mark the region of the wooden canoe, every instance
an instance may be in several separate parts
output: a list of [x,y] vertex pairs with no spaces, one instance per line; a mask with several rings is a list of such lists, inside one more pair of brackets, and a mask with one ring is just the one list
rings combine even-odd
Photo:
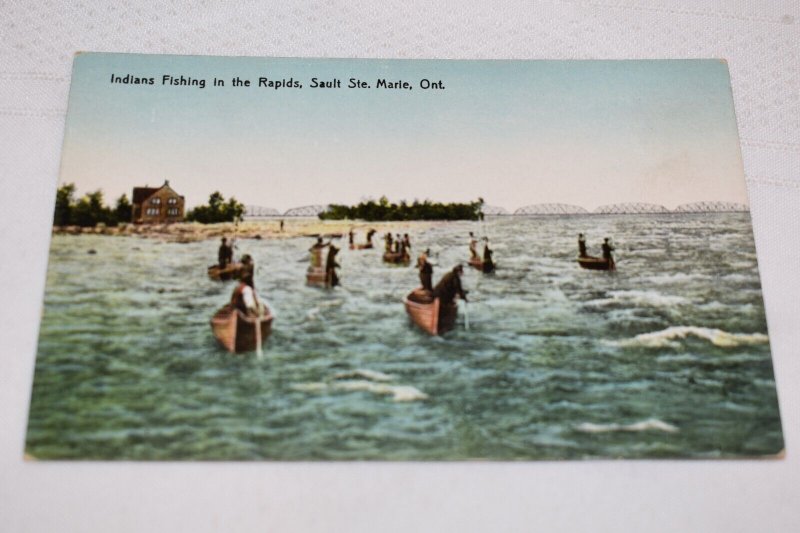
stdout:
[[617,270],[613,259],[609,261],[603,258],[591,256],[583,256],[576,259],[581,268],[591,270],[612,271]]
[[385,252],[383,255],[383,261],[388,263],[397,264],[410,264],[410,255],[406,253],[406,254],[391,252]]
[[359,250],[370,249],[374,248],[372,243],[367,243],[365,244],[351,244],[350,247],[351,250]]
[[325,287],[329,287],[330,283],[325,268],[319,267],[308,267],[306,277],[307,285],[314,286]]
[[270,334],[273,320],[273,316],[268,306],[265,305],[265,314],[260,317],[250,317],[228,304],[217,311],[210,321],[213,334],[219,344],[231,353],[240,353],[253,351],[257,349],[257,341],[258,329],[260,329],[260,337],[262,345]]
[[492,262],[487,263],[483,261],[479,258],[469,258],[468,264],[472,267],[484,273],[492,273],[495,269],[495,264]]
[[231,263],[223,269],[218,266],[220,265],[212,265],[208,267],[207,271],[209,278],[215,281],[225,281],[235,279],[240,279],[241,276],[244,270],[244,266],[240,263]]
[[413,300],[419,300],[422,298],[414,298],[415,294],[431,294],[421,288],[413,290],[403,301],[406,311],[412,321],[419,327],[431,335],[439,335],[453,328],[456,320],[457,312],[457,305],[455,301],[444,307],[441,306],[439,298],[432,299],[431,303],[423,303]]

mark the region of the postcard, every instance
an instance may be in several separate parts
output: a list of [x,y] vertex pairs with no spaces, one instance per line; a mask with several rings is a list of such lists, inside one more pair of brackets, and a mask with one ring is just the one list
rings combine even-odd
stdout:
[[784,446],[765,314],[727,65],[721,60],[587,61],[483,61],[247,58],[82,53],[75,56],[27,433],[26,456],[33,460],[506,460],[776,457]]

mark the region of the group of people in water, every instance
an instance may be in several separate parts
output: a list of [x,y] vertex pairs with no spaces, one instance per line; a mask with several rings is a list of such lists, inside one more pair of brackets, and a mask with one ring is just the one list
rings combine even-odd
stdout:
[[405,257],[410,256],[411,244],[409,235],[406,233],[401,236],[398,232],[393,238],[391,232],[387,232],[384,237],[385,243],[385,252],[388,253],[397,255],[401,257]]
[[[457,265],[444,275],[437,284],[433,286],[433,277],[434,265],[431,261],[430,249],[426,249],[418,256],[416,267],[418,271],[421,288],[418,292],[420,297],[432,300],[438,297],[443,304],[450,304],[457,296],[466,301],[468,292],[463,289],[461,280],[464,270],[461,264]],[[254,263],[250,254],[243,254],[240,260],[239,283],[231,295],[231,306],[249,315],[259,315],[263,309],[256,292],[254,281]],[[340,249],[329,240],[325,243],[321,235],[309,249],[311,270],[324,271],[325,286],[335,287],[340,284],[337,269],[342,267],[336,259]],[[492,271],[486,269],[487,264],[493,267],[493,252],[489,246],[489,238],[483,237],[484,245],[482,256],[478,251],[479,242],[474,233],[469,232],[469,244],[470,262],[474,267],[480,262],[484,272]],[[383,236],[386,243],[385,252],[410,256],[411,246],[410,238],[407,233],[402,235],[388,232]],[[224,236],[218,251],[218,261],[220,269],[225,269],[233,264],[233,241],[229,242]],[[614,259],[612,253],[614,249],[609,238],[605,238],[601,246],[603,259],[613,264]],[[588,258],[585,235],[581,232],[578,236],[578,249],[580,258]],[[371,244],[372,237],[377,232],[372,228],[367,234],[367,243]],[[354,233],[351,229],[349,236],[351,247],[355,246]],[[328,252],[323,262],[323,251],[327,248]]]
[[[263,314],[265,308],[259,300],[255,289],[254,278],[255,265],[252,257],[248,254],[243,254],[240,259],[237,271],[238,273],[239,282],[231,295],[230,305],[248,315],[259,316]],[[222,237],[220,246],[218,250],[218,265],[221,272],[233,265],[233,258],[234,240],[228,242],[227,238]]]

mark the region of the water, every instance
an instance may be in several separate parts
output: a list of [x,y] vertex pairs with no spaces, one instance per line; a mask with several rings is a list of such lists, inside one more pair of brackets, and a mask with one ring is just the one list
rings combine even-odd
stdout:
[[[414,268],[383,265],[380,249],[340,252],[342,287],[329,291],[303,285],[309,239],[239,242],[239,252],[255,256],[256,286],[275,311],[274,334],[266,341],[263,356],[227,354],[215,344],[208,322],[214,311],[228,300],[233,285],[208,281],[204,271],[216,256],[217,241],[181,244],[129,237],[53,236],[29,424],[27,451],[38,458],[143,459],[543,459],[613,457],[719,457],[775,454],[783,445],[767,332],[749,216],[742,214],[540,218],[496,218],[482,224],[495,250],[497,274],[487,276],[468,268],[463,281],[470,294],[468,331],[461,302],[456,329],[440,338],[428,336],[410,324],[400,299],[419,282]],[[434,279],[467,255],[467,231],[481,231],[478,223],[447,223],[411,233],[416,252],[430,246],[436,266]],[[618,273],[581,271],[575,263],[577,232],[587,232],[591,252],[598,254],[602,236],[611,235],[617,244]]]

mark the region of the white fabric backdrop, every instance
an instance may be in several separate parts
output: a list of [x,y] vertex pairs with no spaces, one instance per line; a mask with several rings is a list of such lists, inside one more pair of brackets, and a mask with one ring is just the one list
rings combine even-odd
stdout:
[[[405,2],[389,5],[332,0],[304,3],[219,2],[133,1],[124,7],[91,0],[19,2],[0,0],[0,243],[8,253],[0,269],[0,483],[0,531],[203,531],[207,530],[354,531],[800,531],[800,460],[798,456],[800,384],[800,249],[796,242],[800,227],[800,1],[639,0],[476,2]],[[161,463],[22,463],[22,453],[72,57],[79,50],[96,51],[269,56],[425,58],[671,58],[722,57],[729,61],[752,209],[787,448],[787,458],[781,461],[615,461],[475,464]]]

